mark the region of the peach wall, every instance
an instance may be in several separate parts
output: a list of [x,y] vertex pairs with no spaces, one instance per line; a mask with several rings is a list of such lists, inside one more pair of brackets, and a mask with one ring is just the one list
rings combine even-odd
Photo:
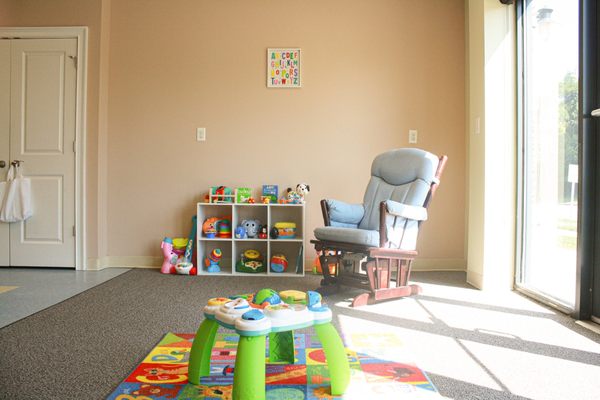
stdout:
[[[189,229],[189,219],[209,185],[258,186],[270,182],[284,187],[304,180],[311,185],[307,218],[308,232],[322,224],[318,200],[327,196],[356,202],[361,201],[373,157],[388,149],[407,146],[407,129],[419,129],[419,147],[450,157],[449,166],[424,228],[420,247],[423,258],[452,260],[464,268],[465,186],[465,81],[464,4],[463,0],[399,1],[336,0],[320,1],[136,1],[112,2],[108,126],[108,255],[113,256],[159,255],[158,243],[164,235],[185,235]],[[266,47],[302,47],[302,89],[267,89],[265,83]],[[207,142],[195,142],[195,127],[207,127]]]
[[98,109],[99,75],[100,13],[102,0],[88,0],[84,1],[76,0],[14,0],[5,2],[10,12],[9,17],[4,20],[0,19],[0,25],[5,26],[25,27],[76,26],[88,26],[89,30],[88,43],[87,117],[87,148],[86,183],[87,191],[86,195],[87,217],[87,257],[93,257],[97,256],[97,188],[97,167]]
[[[407,146],[408,129],[419,129],[419,147],[451,157],[448,168],[423,230],[420,248],[426,266],[465,268],[465,77],[464,0],[322,0],[291,1],[287,0],[172,0],[87,0],[0,0],[10,6],[10,20],[0,20],[5,26],[49,26],[84,25],[89,27],[87,166],[88,254],[89,258],[160,257],[158,242],[166,235],[187,235],[195,204],[212,184],[258,187],[265,183],[279,184],[281,188],[305,181],[311,185],[307,217],[308,232],[322,224],[318,201],[326,196],[359,203],[367,182],[372,158],[388,149]],[[267,89],[265,82],[266,47],[302,47],[302,89]],[[195,141],[195,127],[206,127],[208,140],[202,144]]]

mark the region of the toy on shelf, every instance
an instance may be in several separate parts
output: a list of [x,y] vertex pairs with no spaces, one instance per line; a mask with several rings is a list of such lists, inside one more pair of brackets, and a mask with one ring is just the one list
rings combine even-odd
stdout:
[[294,239],[296,234],[296,224],[292,222],[276,222],[270,232],[272,239]]
[[207,238],[232,238],[231,225],[231,217],[212,217],[207,219],[203,222],[202,229],[203,234]]
[[245,227],[241,225],[239,225],[236,229],[234,234],[236,239],[246,239],[247,237],[247,233]]
[[161,269],[161,273],[172,274],[197,275],[197,269],[193,264],[193,252],[196,234],[196,222],[197,218],[195,215],[192,219],[192,227],[188,238],[175,238],[165,237],[160,245],[163,252],[164,259]]
[[246,273],[260,273],[266,271],[266,267],[258,250],[249,249],[240,254],[240,259],[236,265],[236,271]]
[[271,198],[267,196],[261,196],[261,202],[264,204],[270,204],[271,202]]
[[244,227],[248,238],[256,238],[259,232],[261,225],[260,221],[257,219],[253,220],[242,220],[240,224],[240,226]]
[[271,203],[276,203],[278,198],[278,186],[276,185],[263,185],[262,194],[261,199],[268,198]]
[[267,231],[267,227],[263,225],[260,227],[260,231],[258,234],[258,238],[261,239],[267,239],[268,237]]
[[222,257],[222,253],[220,249],[216,248],[217,249],[212,250],[210,254],[204,259],[204,264],[207,271],[207,272],[212,273],[220,272],[220,268],[219,263]]
[[285,197],[279,203],[296,204],[305,204],[305,196],[310,190],[309,185],[305,183],[301,183],[296,186],[295,190],[292,190],[292,188],[288,188],[286,192]]
[[209,188],[209,203],[233,203],[235,199],[235,195],[233,194],[232,189],[225,186],[214,186]]
[[217,237],[222,238],[231,238],[232,236],[231,227],[231,223],[229,219],[225,218],[220,220],[216,223]]
[[272,272],[281,273],[286,271],[288,266],[288,262],[286,256],[282,254],[275,254],[271,257],[270,268]]
[[206,219],[203,223],[202,227],[202,231],[205,237],[210,238],[215,238],[217,233],[216,224],[220,219],[215,217],[213,217]]
[[250,197],[247,202],[249,204],[255,204],[255,199],[252,197]]
[[236,203],[250,203],[250,199],[252,199],[252,189],[248,188],[236,188],[235,193],[235,197]]

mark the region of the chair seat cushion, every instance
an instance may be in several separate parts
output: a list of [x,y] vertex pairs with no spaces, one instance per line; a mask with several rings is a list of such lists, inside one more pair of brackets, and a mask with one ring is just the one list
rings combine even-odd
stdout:
[[324,241],[330,241],[355,244],[360,245],[374,247],[379,247],[379,232],[374,230],[369,230],[350,228],[326,226],[317,228],[314,230],[314,234],[317,239]]

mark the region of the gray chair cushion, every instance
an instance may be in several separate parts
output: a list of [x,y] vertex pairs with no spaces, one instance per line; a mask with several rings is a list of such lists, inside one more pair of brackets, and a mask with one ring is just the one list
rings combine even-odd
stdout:
[[370,247],[379,247],[379,232],[375,230],[353,229],[354,228],[335,227],[329,226],[327,227],[319,227],[314,230],[314,234],[317,239],[324,241],[331,241],[369,246]]

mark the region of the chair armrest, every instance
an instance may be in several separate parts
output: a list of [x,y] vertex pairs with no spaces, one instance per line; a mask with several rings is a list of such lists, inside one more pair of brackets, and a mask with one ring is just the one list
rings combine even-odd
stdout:
[[427,220],[428,216],[427,209],[423,207],[419,206],[415,206],[409,205],[391,200],[387,200],[385,203],[387,212],[392,215],[404,218],[418,221],[422,221]]
[[351,204],[332,199],[325,200],[328,215],[331,225],[336,226],[357,227],[358,225],[364,217],[364,208],[362,204]]

